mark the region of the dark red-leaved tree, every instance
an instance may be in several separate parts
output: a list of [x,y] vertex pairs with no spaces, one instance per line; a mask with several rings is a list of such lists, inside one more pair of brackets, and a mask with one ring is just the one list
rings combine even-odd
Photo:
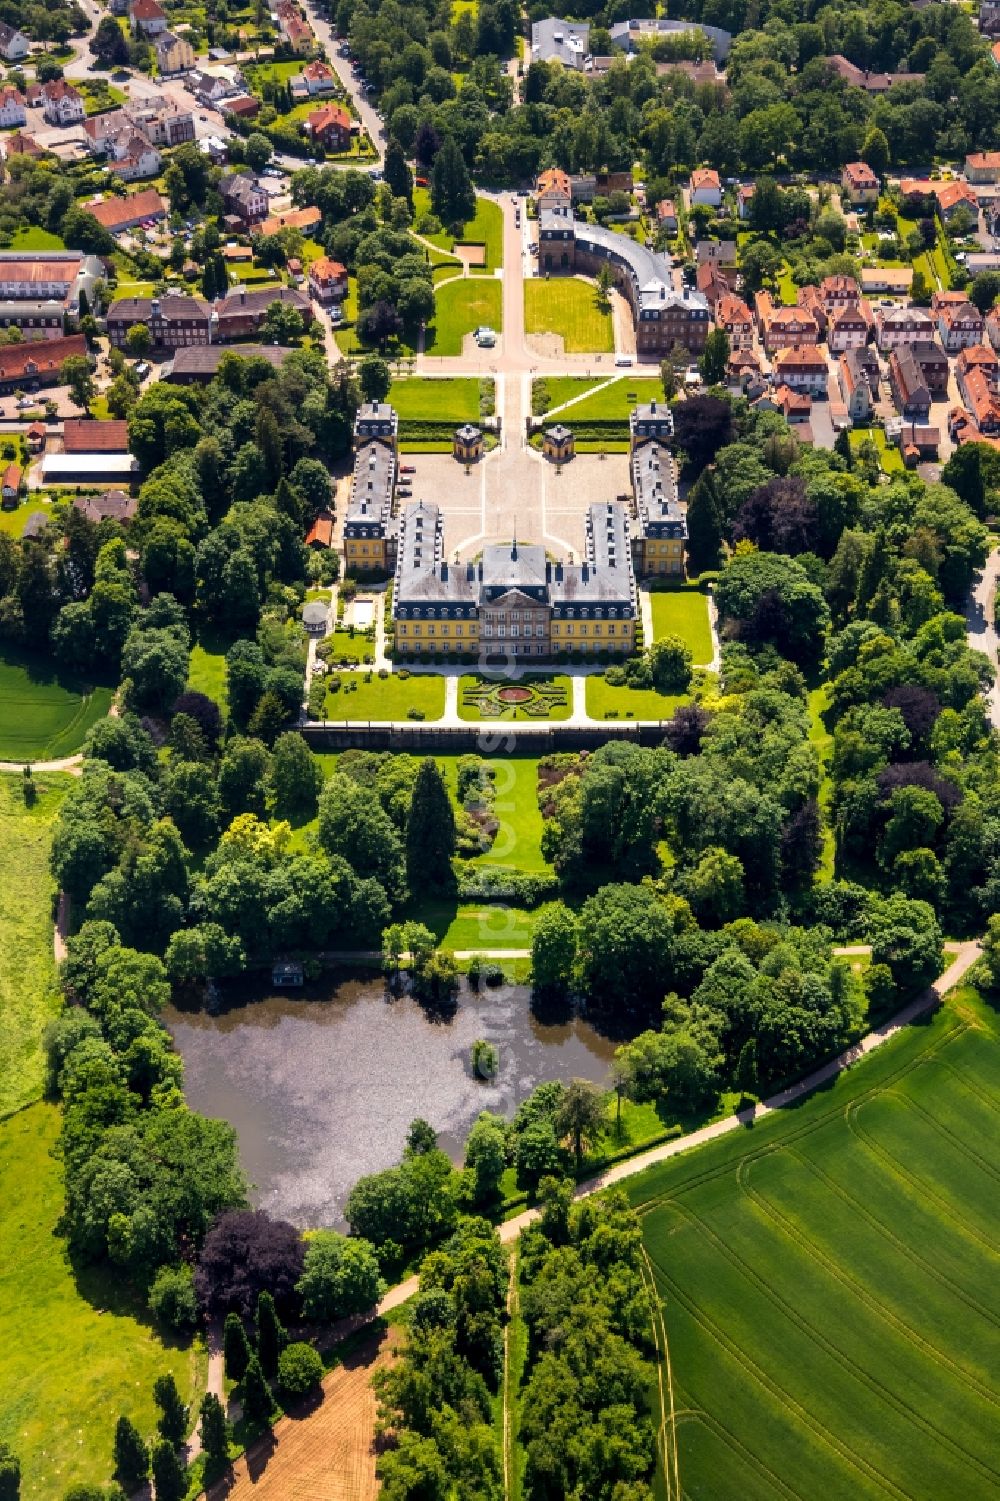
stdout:
[[209,1317],[235,1312],[248,1320],[262,1291],[270,1292],[281,1311],[294,1310],[296,1303],[295,1286],[303,1271],[304,1246],[300,1232],[288,1222],[272,1219],[265,1211],[227,1211],[217,1219],[206,1237],[195,1274],[195,1287],[201,1307]]

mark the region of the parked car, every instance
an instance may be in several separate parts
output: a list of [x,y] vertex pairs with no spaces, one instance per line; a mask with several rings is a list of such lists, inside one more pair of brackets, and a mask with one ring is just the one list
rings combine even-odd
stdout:
[[412,489],[408,486],[400,486],[397,491],[398,496],[402,498],[409,498],[412,494]]
[[415,473],[415,466],[411,464],[405,464],[400,467],[401,474],[411,474]]
[[145,361],[140,361],[135,367],[135,373],[143,380],[150,372],[150,365]]
[[616,355],[614,363],[616,367],[631,367],[633,364],[633,360],[631,356],[627,355]]

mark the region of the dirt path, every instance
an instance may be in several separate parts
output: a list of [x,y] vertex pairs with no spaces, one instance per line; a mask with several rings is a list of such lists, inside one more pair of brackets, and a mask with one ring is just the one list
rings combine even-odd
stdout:
[[325,1378],[319,1403],[300,1416],[282,1418],[271,1433],[234,1464],[231,1475],[208,1490],[208,1501],[325,1501],[373,1501],[378,1494],[375,1442],[376,1399],[370,1382],[374,1371],[390,1362],[395,1341],[392,1333],[375,1338],[360,1347]]

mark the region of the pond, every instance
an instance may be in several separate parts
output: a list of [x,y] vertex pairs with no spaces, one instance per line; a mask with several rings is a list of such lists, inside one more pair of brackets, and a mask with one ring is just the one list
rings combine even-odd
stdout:
[[[534,1012],[528,988],[512,985],[461,991],[454,1012],[439,1018],[408,996],[388,996],[380,976],[335,980],[328,978],[296,994],[247,993],[216,1015],[168,1008],[164,1018],[184,1059],[186,1096],[194,1109],[231,1122],[238,1132],[242,1161],[254,1188],[254,1203],[303,1227],[343,1227],[343,1205],[356,1178],[394,1164],[401,1155],[409,1122],[421,1115],[440,1133],[440,1145],[458,1162],[471,1124],[483,1108],[511,1117],[519,1103],[543,1080],[580,1077],[605,1085],[616,1041],[600,1034],[588,1021],[567,1011],[551,1017]],[[499,1073],[494,1083],[479,1083],[470,1072],[470,1050],[477,1037],[489,1040],[499,1051]]]

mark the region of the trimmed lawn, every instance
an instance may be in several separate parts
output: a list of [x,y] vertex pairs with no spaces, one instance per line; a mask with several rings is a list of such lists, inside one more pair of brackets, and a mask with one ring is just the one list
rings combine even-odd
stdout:
[[225,645],[211,639],[204,643],[199,642],[192,647],[189,665],[187,689],[199,692],[214,700],[225,714],[227,710],[227,701]]
[[760,1501],[788,1494],[849,1501],[893,1495],[949,1501],[998,1493],[994,1434],[998,1251],[994,1224],[1000,1147],[994,1103],[1000,1083],[1000,1030],[996,1010],[964,986],[938,1008],[800,1104],[656,1166],[624,1185],[638,1212],[669,1342],[673,1410],[687,1416],[675,1429],[685,1496],[737,1496]]
[[880,466],[886,475],[905,473],[905,466],[901,454],[897,448],[889,446],[886,441],[884,430],[878,427],[872,428],[855,428],[850,431],[849,438],[852,449],[858,450],[870,438],[878,451]]
[[362,631],[356,629],[353,634],[346,628],[337,628],[325,638],[325,642],[329,643],[332,655],[328,660],[333,662],[346,661],[360,663],[367,655],[374,660],[376,642]]
[[109,711],[113,695],[111,689],[84,683],[71,675],[60,673],[50,660],[16,652],[9,646],[0,655],[0,759],[19,761],[55,760],[77,752],[89,728]]
[[606,421],[626,423],[636,404],[662,398],[662,387],[658,378],[642,377],[630,372],[604,383],[577,377],[545,377],[534,380],[532,390],[532,410],[535,415],[542,415],[540,398],[547,393],[548,399],[545,415],[568,402],[574,402],[565,413],[566,424]]
[[587,676],[586,685],[586,705],[588,714],[593,718],[603,720],[611,718],[661,720],[670,719],[678,705],[689,701],[687,695],[664,695],[653,689],[636,689],[625,686],[617,687],[607,684],[603,674]]
[[448,422],[458,425],[465,422],[479,423],[480,419],[479,379],[475,377],[459,377],[440,379],[412,377],[394,380],[388,398],[398,413],[401,425],[409,422]]
[[[465,721],[480,723],[511,721],[565,720],[571,717],[573,703],[572,682],[566,675],[546,673],[524,673],[508,682],[497,678],[475,674],[465,674],[460,678],[458,694],[458,715]],[[471,694],[482,690],[492,690],[496,712],[489,712],[487,708],[469,700]]]
[[21,776],[0,775],[0,930],[4,934],[0,949],[0,1117],[41,1096],[44,1076],[42,1033],[59,1008],[54,986],[53,927],[52,904],[54,888],[48,865],[55,818],[70,781],[67,775],[45,774],[36,780],[37,800],[29,809],[24,803]]
[[28,226],[17,230],[10,243],[10,250],[62,250],[66,248],[64,240],[59,236],[44,229],[39,226]]
[[434,933],[438,944],[449,949],[468,950],[484,950],[494,948],[530,948],[534,927],[540,908],[532,911],[519,907],[500,904],[460,903],[446,899],[425,899],[410,901],[405,917],[424,923]]
[[0,1123],[0,1390],[0,1438],[11,1444],[22,1464],[21,1501],[53,1501],[73,1482],[105,1483],[110,1477],[113,1434],[118,1415],[127,1413],[147,1439],[154,1437],[156,1412],[151,1389],[157,1375],[173,1372],[183,1399],[189,1403],[204,1388],[205,1362],[202,1348],[162,1343],[144,1307],[130,1298],[122,1278],[109,1271],[87,1268],[75,1276],[56,1228],[63,1209],[62,1173],[54,1155],[60,1123],[58,1108],[40,1102]]
[[598,305],[596,290],[593,285],[575,278],[544,280],[533,278],[524,283],[526,333],[562,335],[565,353],[611,352],[614,348],[613,316],[610,310],[602,311]]
[[456,356],[462,354],[463,338],[482,324],[500,332],[502,319],[502,289],[500,281],[482,278],[463,278],[448,283],[438,289],[435,299],[435,322],[427,331],[426,348],[428,353],[441,356]]
[[[423,236],[445,253],[451,253],[457,243],[484,244],[486,259],[485,270],[492,271],[503,265],[503,219],[501,207],[491,200],[477,196],[475,217],[462,227],[461,233],[457,240],[446,230]],[[419,220],[422,215],[431,212],[429,189],[414,188],[415,219]]]
[[420,710],[425,720],[432,721],[440,718],[444,709],[444,679],[436,674],[412,674],[404,679],[394,673],[383,679],[372,673],[350,672],[339,675],[342,685],[338,691],[327,691],[325,717],[329,721],[359,720],[380,722],[407,719],[409,709]]
[[688,584],[677,588],[650,592],[652,608],[654,640],[670,635],[679,636],[691,650],[695,667],[711,663],[713,651],[706,595],[695,585]]
[[[494,809],[500,825],[491,850],[475,858],[477,864],[500,865],[526,871],[540,871],[549,869],[539,850],[543,823],[537,795],[537,758],[520,756],[483,757],[493,770],[495,793]],[[436,757],[453,800],[456,794],[457,778],[457,757]]]
[[[0,532],[16,538],[20,538],[29,519],[36,511],[41,510],[47,514],[45,506],[41,504],[39,496],[33,495],[30,500],[19,505],[16,509],[8,511],[0,511]],[[0,702],[2,702],[2,690],[0,690]],[[0,727],[0,739],[4,732]],[[2,674],[2,663],[0,663],[0,674]],[[0,725],[2,725],[2,717],[0,717]]]

